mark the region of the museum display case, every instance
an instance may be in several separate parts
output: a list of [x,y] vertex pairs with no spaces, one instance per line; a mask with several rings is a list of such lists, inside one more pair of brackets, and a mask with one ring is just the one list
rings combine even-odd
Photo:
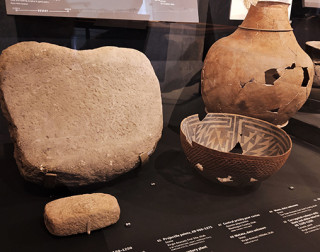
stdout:
[[[282,71],[274,59],[264,64],[275,70],[267,76],[277,86],[288,72],[296,74],[288,80],[306,89],[304,104],[296,114],[290,112],[288,124],[280,129],[271,123],[241,115],[219,114],[207,114],[202,85],[204,61],[211,46],[217,41],[234,33],[241,24],[247,10],[244,3],[257,1],[227,0],[166,0],[114,1],[56,1],[1,0],[0,5],[0,91],[2,111],[0,115],[0,212],[2,219],[0,251],[64,251],[157,252],[184,251],[319,251],[320,225],[320,97],[319,76],[320,7],[316,0],[283,0],[289,8],[290,31],[299,45],[308,55],[308,69],[297,61],[294,66],[285,60]],[[220,55],[241,64],[231,70],[249,73],[258,68],[259,60],[252,63],[245,53],[240,56]],[[266,47],[276,44],[293,50],[286,40],[261,42]],[[229,71],[212,74],[205,81],[215,87],[213,79],[218,74],[225,78]],[[222,89],[218,99],[230,101],[230,96]],[[295,89],[287,83],[285,89],[292,94]],[[255,57],[262,60],[267,59],[257,53]],[[46,42],[42,43],[20,43],[25,41]],[[278,113],[271,106],[269,113]],[[217,163],[222,165],[217,174]],[[277,38],[286,37],[277,32]],[[87,106],[84,113],[81,106]]]

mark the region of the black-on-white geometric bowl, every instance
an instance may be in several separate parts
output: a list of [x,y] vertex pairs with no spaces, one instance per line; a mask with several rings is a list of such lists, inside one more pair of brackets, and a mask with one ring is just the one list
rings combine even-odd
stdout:
[[188,159],[204,177],[217,182],[232,186],[246,186],[266,179],[280,169],[286,161],[290,153],[292,146],[292,142],[286,132],[272,124],[258,119],[234,114],[208,113],[202,121],[199,120],[198,115],[193,115],[186,118],[181,122],[180,131],[180,138],[183,149]]

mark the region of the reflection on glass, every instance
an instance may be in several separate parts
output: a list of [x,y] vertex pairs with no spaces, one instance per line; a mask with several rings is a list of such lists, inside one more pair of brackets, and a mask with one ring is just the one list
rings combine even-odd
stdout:
[[197,0],[186,0],[182,1],[176,0],[107,0],[53,0],[6,0],[7,14],[22,15],[51,16],[94,18],[118,19],[141,20],[160,21],[183,22],[198,22],[198,7]]

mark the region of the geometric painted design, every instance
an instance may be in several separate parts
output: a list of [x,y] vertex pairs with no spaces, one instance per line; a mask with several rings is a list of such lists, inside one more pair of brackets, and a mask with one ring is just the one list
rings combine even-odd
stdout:
[[187,141],[191,144],[194,142],[208,148],[223,152],[229,152],[239,143],[243,151],[242,155],[255,156],[275,156],[283,154],[291,147],[291,142],[286,133],[275,126],[269,123],[259,120],[240,115],[226,114],[209,114],[200,122],[197,115],[191,116],[185,119],[181,125],[181,130],[186,136]]
[[198,115],[189,116],[182,121],[180,128],[181,132],[180,136],[182,147],[188,159],[192,165],[196,167],[198,172],[210,180],[230,186],[245,186],[265,180],[277,171],[283,166],[290,154],[291,146],[291,139],[284,131],[269,123],[256,119],[244,116],[231,114],[210,113],[201,121],[199,121]]

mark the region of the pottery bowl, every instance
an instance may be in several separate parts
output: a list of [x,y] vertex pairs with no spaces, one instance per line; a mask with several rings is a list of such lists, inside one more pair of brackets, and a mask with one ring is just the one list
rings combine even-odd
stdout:
[[233,114],[213,113],[208,113],[202,121],[199,120],[198,115],[193,115],[186,118],[181,122],[180,129],[180,138],[183,149],[188,159],[204,177],[217,182],[232,186],[246,186],[266,179],[280,169],[286,161],[290,153],[292,146],[292,142],[286,132],[272,124],[261,120],[245,116]]

